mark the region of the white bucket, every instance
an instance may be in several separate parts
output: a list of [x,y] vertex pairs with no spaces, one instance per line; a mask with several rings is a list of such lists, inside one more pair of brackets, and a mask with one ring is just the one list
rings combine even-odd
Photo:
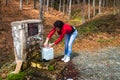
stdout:
[[42,48],[42,59],[49,60],[50,60],[54,58],[54,51],[52,47],[44,47],[46,48]]
[[68,78],[67,80],[74,80],[72,78]]

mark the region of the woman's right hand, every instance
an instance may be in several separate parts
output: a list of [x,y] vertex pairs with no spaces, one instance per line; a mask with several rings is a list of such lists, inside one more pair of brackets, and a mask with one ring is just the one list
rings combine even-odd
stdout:
[[49,38],[47,38],[44,44],[44,47],[47,47],[48,45]]
[[45,42],[44,45],[44,47],[47,47],[48,46],[48,42]]

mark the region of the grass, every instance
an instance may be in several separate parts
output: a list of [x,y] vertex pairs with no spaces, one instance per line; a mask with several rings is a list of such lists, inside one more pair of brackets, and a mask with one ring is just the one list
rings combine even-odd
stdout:
[[99,33],[99,29],[96,27],[97,23],[98,25],[100,21],[97,21],[95,20],[86,24],[84,24],[80,26],[77,28],[79,33],[82,34],[97,33]]
[[79,26],[77,26],[77,29],[80,35],[83,34],[96,33],[107,32],[105,33],[109,33],[114,32],[118,29],[120,28],[116,26],[118,26],[118,22],[117,19],[112,18],[115,16],[113,15],[106,15],[108,16],[104,16],[100,18],[95,19],[85,23],[86,24],[83,24]]
[[7,76],[7,80],[24,80],[25,74],[24,72],[21,72],[17,74],[10,74]]
[[0,79],[1,80],[2,80],[1,76]]
[[113,42],[110,40],[102,39],[100,39],[98,40],[96,41],[102,43],[105,42]]

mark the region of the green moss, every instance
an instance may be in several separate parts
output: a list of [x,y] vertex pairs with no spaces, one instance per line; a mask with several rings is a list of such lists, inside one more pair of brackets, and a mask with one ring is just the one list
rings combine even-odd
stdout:
[[24,72],[21,72],[17,74],[10,74],[7,76],[7,80],[24,80],[25,74]]
[[53,65],[49,65],[48,68],[48,70],[53,71],[54,70],[54,66]]
[[1,80],[2,80],[1,76],[0,79]]

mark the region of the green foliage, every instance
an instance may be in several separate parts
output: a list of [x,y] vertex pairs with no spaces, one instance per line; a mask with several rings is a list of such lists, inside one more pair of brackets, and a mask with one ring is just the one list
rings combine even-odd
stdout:
[[21,72],[17,74],[10,74],[7,76],[7,80],[24,80],[25,74],[24,72]]
[[1,76],[0,79],[1,80],[2,80]]
[[48,70],[53,71],[54,70],[54,66],[53,65],[49,65],[48,68]]

